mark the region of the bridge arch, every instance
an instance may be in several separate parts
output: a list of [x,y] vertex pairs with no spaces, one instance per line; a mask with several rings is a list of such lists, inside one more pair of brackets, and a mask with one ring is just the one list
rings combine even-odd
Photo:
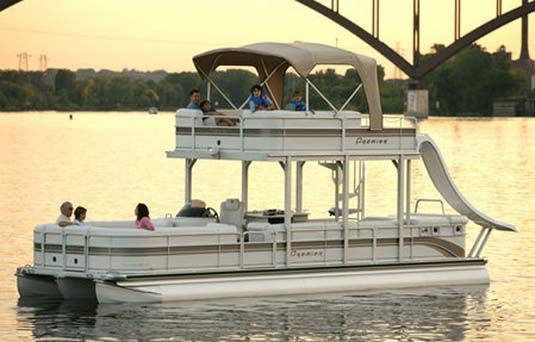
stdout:
[[315,0],[294,0],[330,19],[355,35],[361,39],[389,60],[411,78],[416,80],[420,80],[427,74],[446,61],[462,49],[486,35],[507,24],[530,13],[535,11],[535,1],[523,4],[505,13],[499,15],[493,19],[485,23],[461,37],[445,48],[441,50],[431,58],[419,65],[414,65],[410,63],[393,49],[358,25],[342,15],[339,12],[329,8]]

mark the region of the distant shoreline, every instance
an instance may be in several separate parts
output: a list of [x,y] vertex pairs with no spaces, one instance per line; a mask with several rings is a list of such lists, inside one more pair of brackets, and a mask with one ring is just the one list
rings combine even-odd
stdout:
[[[82,114],[86,113],[93,114],[100,114],[119,113],[123,114],[134,113],[146,113],[148,116],[148,109],[145,110],[141,109],[118,109],[116,110],[74,110],[70,111],[60,110],[28,110],[0,111],[0,115],[5,114],[30,114],[34,113],[43,114]],[[535,116],[523,115],[487,115],[475,113],[471,113],[467,114],[430,114],[429,117],[438,118],[442,117],[447,118],[471,118],[475,119],[506,118],[535,118]],[[158,114],[174,114],[178,108],[176,109],[166,109],[158,110]],[[400,113],[383,113],[389,115],[403,115]],[[425,120],[427,118],[417,118]]]

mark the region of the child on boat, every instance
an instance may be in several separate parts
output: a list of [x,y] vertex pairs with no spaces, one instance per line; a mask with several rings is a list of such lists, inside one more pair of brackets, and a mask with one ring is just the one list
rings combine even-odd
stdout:
[[251,89],[251,95],[249,99],[249,107],[252,113],[259,110],[273,110],[274,106],[272,101],[267,94],[263,93],[260,85],[256,83]]
[[74,215],[75,219],[74,224],[80,226],[85,225],[84,221],[86,218],[87,209],[83,207],[79,206],[74,210]]
[[297,90],[293,92],[292,99],[289,105],[289,109],[295,111],[305,111],[307,110],[305,102],[303,102],[302,97],[302,95],[300,91]]

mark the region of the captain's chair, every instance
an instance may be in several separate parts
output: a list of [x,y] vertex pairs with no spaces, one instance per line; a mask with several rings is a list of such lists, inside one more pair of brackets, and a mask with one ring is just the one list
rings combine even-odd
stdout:
[[243,227],[244,219],[244,208],[243,203],[238,200],[240,199],[227,199],[221,203],[220,208],[219,217],[220,215],[220,223],[222,223],[235,226],[241,231]]

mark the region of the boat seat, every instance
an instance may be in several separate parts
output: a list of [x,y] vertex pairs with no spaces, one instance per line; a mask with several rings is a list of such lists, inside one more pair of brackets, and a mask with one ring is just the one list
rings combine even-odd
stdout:
[[222,202],[220,206],[219,217],[220,223],[225,224],[236,226],[241,232],[243,226],[244,220],[244,207],[243,203],[238,200],[240,199],[230,198]]

